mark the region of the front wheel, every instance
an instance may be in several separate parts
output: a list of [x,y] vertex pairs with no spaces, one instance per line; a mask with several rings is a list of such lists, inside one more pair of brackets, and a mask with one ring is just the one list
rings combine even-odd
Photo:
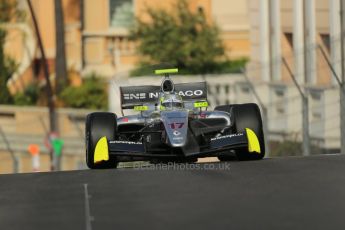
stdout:
[[[251,103],[246,104],[242,104],[230,105],[216,107],[216,110],[224,111],[230,113],[234,122],[234,132],[238,133],[240,132],[244,132],[246,128],[253,130],[257,137],[259,141],[260,149],[260,153],[254,152],[249,152],[248,148],[242,148],[235,151],[237,158],[241,160],[258,160],[263,158],[265,154],[264,134],[263,132],[261,115],[260,110],[257,104]],[[224,155],[219,157],[219,160],[223,161],[228,160],[228,156]]]
[[105,137],[109,140],[115,140],[116,130],[116,115],[112,113],[102,112],[96,112],[87,115],[86,120],[85,134],[86,138],[86,163],[89,168],[93,169],[116,168],[118,163],[115,157],[109,156],[109,161],[103,161],[98,163],[94,163],[94,154],[96,145],[101,138]]

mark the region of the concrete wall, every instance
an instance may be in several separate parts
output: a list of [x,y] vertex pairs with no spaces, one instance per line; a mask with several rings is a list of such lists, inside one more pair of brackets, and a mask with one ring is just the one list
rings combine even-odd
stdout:
[[[24,107],[6,106],[0,105],[0,127],[4,134],[9,144],[11,149],[18,158],[20,163],[20,172],[29,172],[32,170],[31,165],[31,157],[27,150],[29,144],[36,144],[40,146],[42,171],[49,171],[49,159],[48,150],[45,144],[47,134],[47,130],[49,126],[48,119],[48,112],[47,108],[39,107]],[[88,113],[93,112],[86,110],[64,109],[59,109],[57,113],[58,117],[60,137],[64,142],[62,170],[71,170],[85,167],[85,147],[84,134],[85,118]],[[0,173],[10,173],[13,169],[8,147],[2,136],[0,136],[0,163]]]
[[212,15],[214,20],[219,26],[221,30],[222,36],[223,41],[226,48],[226,53],[229,58],[234,59],[242,57],[250,57],[250,51],[249,20],[248,7],[246,1],[227,0],[211,0],[212,11]]
[[[286,138],[301,140],[302,124],[302,110],[301,99],[293,83],[291,74],[281,62],[281,58],[283,57],[303,90],[308,94],[309,100],[310,135],[312,139],[312,144],[330,150],[339,149],[340,145],[339,131],[339,88],[325,59],[329,60],[340,77],[340,45],[339,0],[307,0],[303,1],[265,0],[256,1],[248,0],[251,51],[250,62],[247,67],[247,73],[252,81],[259,82],[268,85],[268,95],[267,106],[269,110],[269,125],[272,139],[280,140]],[[322,54],[321,48],[325,51],[325,58]],[[276,55],[280,48],[281,54],[277,56]],[[280,68],[281,76],[277,74]],[[275,46],[280,43],[280,47]]]
[[[295,59],[299,57],[299,62],[303,61],[303,56],[304,50],[303,41],[296,40],[298,26],[303,34],[303,4],[299,1],[289,1],[277,0],[271,1],[263,0],[267,5],[263,11],[263,5],[256,1],[248,0],[248,7],[250,18],[250,43],[252,51],[250,58],[251,62],[248,67],[249,74],[252,79],[258,78],[264,81],[290,83],[291,79],[285,67],[281,65],[282,79],[278,78],[274,72],[269,73],[269,79],[262,70],[266,69],[268,64],[272,70],[279,64],[280,56],[286,58],[293,72],[297,71]],[[330,48],[335,46],[331,43],[339,43],[339,38],[331,40],[330,29],[333,23],[330,19],[330,12],[331,0],[312,0],[306,2],[306,24],[311,26],[306,34],[313,34],[313,37],[306,37],[308,43],[308,54],[311,59],[312,63],[309,64],[308,69],[312,78],[308,84],[310,86],[331,86],[334,82],[329,68],[317,45],[321,45],[330,60]],[[274,54],[276,49],[271,45],[275,42],[280,43],[282,53],[278,57]],[[273,36],[261,36],[267,29],[269,34],[273,34],[277,30],[281,30],[278,40]],[[280,21],[279,28],[274,28],[270,23],[276,21]],[[277,11],[272,8],[277,1],[280,5]],[[306,76],[297,76],[297,78],[301,78],[303,83]],[[263,55],[268,51],[268,57],[264,58]],[[300,16],[295,12],[302,12]],[[270,20],[261,20],[266,17]],[[305,72],[299,71],[299,75]],[[338,52],[334,49],[333,52]]]

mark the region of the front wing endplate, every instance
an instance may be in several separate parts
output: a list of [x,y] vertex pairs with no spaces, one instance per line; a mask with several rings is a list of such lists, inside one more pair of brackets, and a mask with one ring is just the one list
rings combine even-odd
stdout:
[[94,163],[99,163],[103,161],[107,161],[109,160],[109,156],[108,143],[107,138],[104,136],[98,141],[95,148],[94,157]]
[[254,131],[248,128],[246,128],[246,132],[248,141],[248,151],[251,152],[261,153],[260,144],[257,136]]

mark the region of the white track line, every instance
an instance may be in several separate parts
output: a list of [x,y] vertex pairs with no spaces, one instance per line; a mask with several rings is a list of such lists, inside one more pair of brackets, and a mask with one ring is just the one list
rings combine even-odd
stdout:
[[94,219],[91,215],[90,209],[90,205],[89,200],[91,197],[88,193],[88,184],[84,184],[85,203],[85,216],[86,226],[86,230],[92,230],[92,226],[91,221],[95,220]]

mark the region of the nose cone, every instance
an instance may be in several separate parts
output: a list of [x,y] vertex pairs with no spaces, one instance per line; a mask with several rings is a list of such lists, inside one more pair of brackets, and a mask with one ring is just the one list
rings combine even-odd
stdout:
[[165,128],[168,137],[169,143],[172,147],[181,147],[185,146],[187,138],[188,122],[188,112],[186,111],[162,111],[161,114],[161,118]]

